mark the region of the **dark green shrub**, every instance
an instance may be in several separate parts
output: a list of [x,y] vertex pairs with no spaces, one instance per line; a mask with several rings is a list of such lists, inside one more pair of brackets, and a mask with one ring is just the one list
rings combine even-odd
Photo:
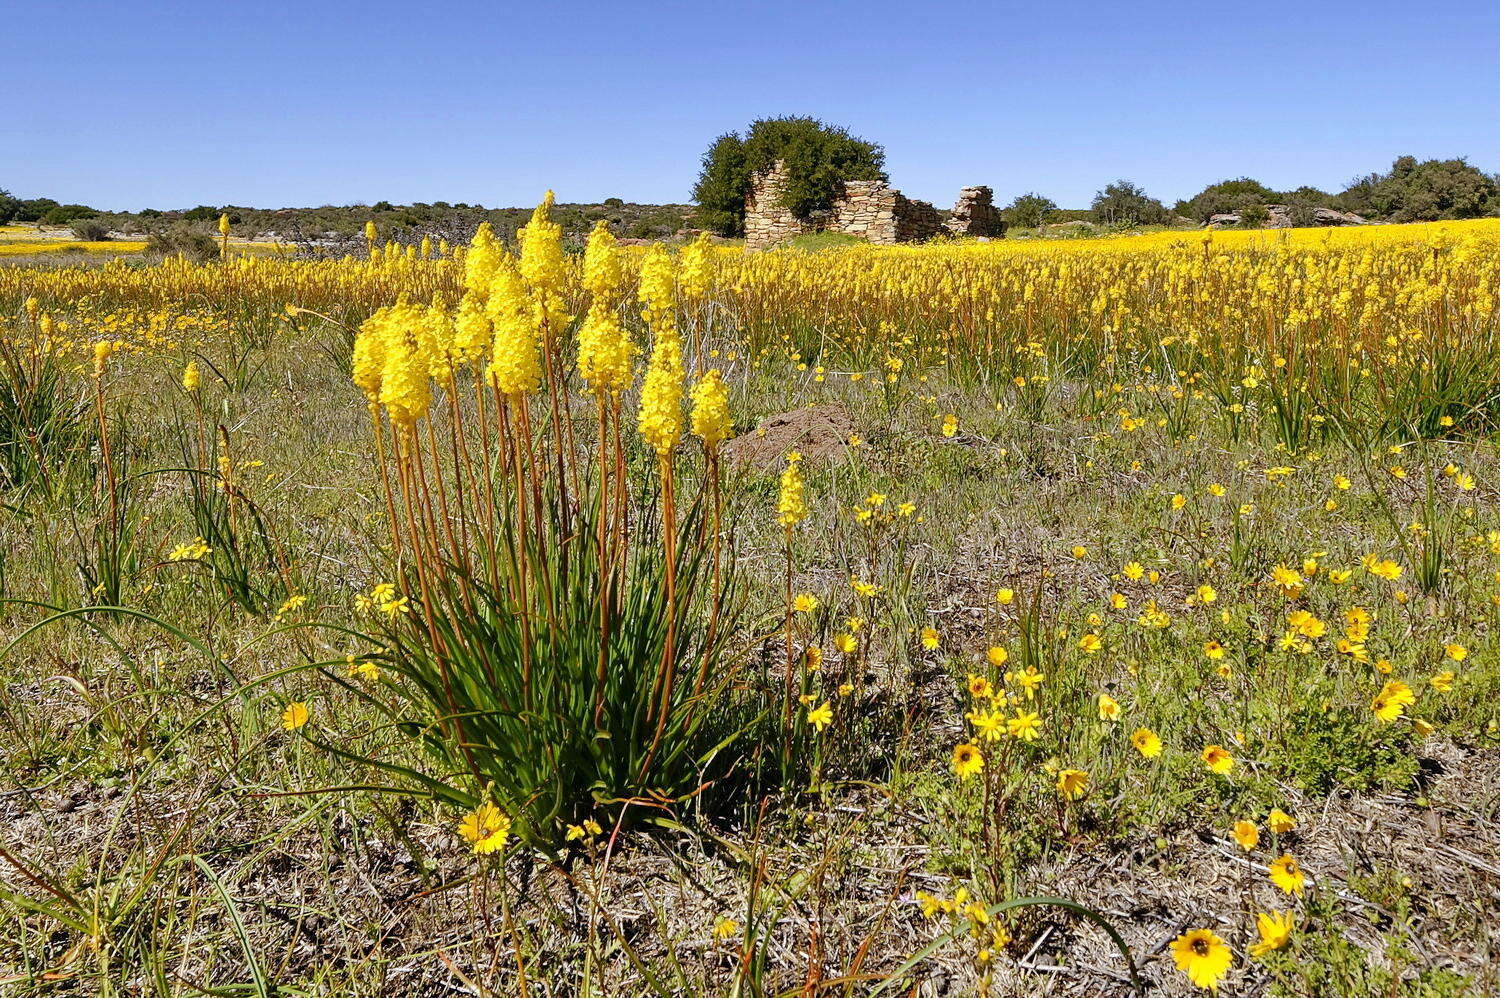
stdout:
[[109,236],[109,226],[101,220],[96,218],[74,220],[70,227],[76,239],[93,242],[108,240]]
[[67,225],[76,220],[98,217],[99,212],[85,205],[72,204],[68,205],[58,205],[49,209],[41,216],[40,220],[43,224],[52,225]]
[[153,257],[181,256],[200,262],[212,259],[219,255],[219,245],[210,233],[200,228],[184,225],[153,230],[149,235],[145,253]]
[[1395,159],[1389,172],[1371,174],[1353,181],[1337,199],[1340,208],[1369,217],[1379,217],[1398,222],[1474,218],[1500,212],[1500,186],[1494,177],[1484,173],[1463,159],[1417,161],[1412,155]]
[[12,220],[23,222],[38,222],[50,210],[58,206],[58,202],[49,198],[40,198],[18,201],[12,215]]
[[1258,227],[1269,219],[1269,213],[1265,205],[1261,203],[1252,203],[1244,206],[1239,212],[1242,225],[1246,227]]
[[1292,225],[1296,227],[1309,227],[1316,224],[1315,209],[1321,207],[1332,207],[1335,202],[1335,197],[1322,190],[1308,186],[1304,186],[1283,195],[1283,201],[1287,206]]
[[1177,213],[1201,222],[1207,222],[1212,215],[1230,213],[1243,214],[1246,208],[1281,202],[1281,195],[1247,176],[1236,179],[1226,180],[1210,185],[1190,199],[1177,202],[1175,209]]
[[1107,186],[1096,194],[1091,206],[1098,221],[1108,225],[1131,227],[1147,224],[1157,224],[1167,221],[1168,213],[1160,201],[1150,197],[1140,186],[1128,180],[1122,179]]
[[1003,211],[1003,216],[1007,225],[1024,228],[1037,228],[1048,221],[1051,213],[1057,210],[1056,202],[1035,192],[1028,192],[1014,199]]
[[746,164],[744,144],[738,133],[728,133],[715,139],[703,156],[699,177],[693,190],[693,198],[698,204],[696,221],[703,227],[727,236],[743,235],[744,226],[744,198],[749,189],[750,172]]

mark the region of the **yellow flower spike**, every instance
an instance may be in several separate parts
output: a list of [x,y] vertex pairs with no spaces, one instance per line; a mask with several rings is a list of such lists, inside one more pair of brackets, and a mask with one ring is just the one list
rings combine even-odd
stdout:
[[712,281],[712,247],[709,236],[706,232],[701,234],[682,251],[679,285],[684,302],[691,305],[700,302],[706,298]]
[[783,527],[790,528],[805,519],[808,514],[808,510],[805,499],[805,483],[800,471],[799,461],[795,460],[789,454],[787,465],[781,474],[777,508],[777,520]]
[[647,253],[640,270],[638,297],[644,309],[643,314],[648,324],[654,326],[664,316],[669,315],[675,304],[676,270],[674,260],[664,245],[655,242]]
[[489,381],[504,395],[514,398],[529,395],[539,390],[543,373],[540,352],[540,332],[537,308],[526,289],[518,268],[510,257],[499,254],[491,264],[487,309],[493,320],[493,342],[487,372]]
[[618,293],[623,280],[623,262],[615,239],[606,221],[599,220],[588,237],[584,255],[583,286],[593,298],[596,305],[609,305]]
[[693,407],[691,417],[692,430],[701,440],[706,450],[712,451],[732,434],[733,424],[729,410],[727,389],[718,369],[710,369],[695,385],[692,392]]
[[519,269],[527,284],[538,293],[546,295],[560,294],[566,283],[566,263],[562,246],[562,227],[549,216],[556,197],[550,189],[533,212],[528,224],[517,232],[519,247]]

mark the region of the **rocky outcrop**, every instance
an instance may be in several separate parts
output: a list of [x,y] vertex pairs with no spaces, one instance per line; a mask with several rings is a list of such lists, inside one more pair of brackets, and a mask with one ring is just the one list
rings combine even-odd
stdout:
[[1326,226],[1359,225],[1369,224],[1368,220],[1356,214],[1348,212],[1341,212],[1331,208],[1320,207],[1314,209],[1313,215],[1315,225]]
[[[1342,212],[1326,207],[1317,207],[1312,210],[1312,224],[1318,226],[1339,226],[1368,224],[1366,220],[1357,214]],[[1268,214],[1267,227],[1280,228],[1294,227],[1292,208],[1286,205],[1267,205],[1266,210]]]
[[[1369,224],[1367,220],[1358,215],[1325,207],[1312,208],[1311,224],[1315,226],[1340,226]],[[1296,225],[1291,206],[1282,204],[1264,205],[1266,218],[1260,227],[1271,228],[1290,228]],[[1212,229],[1218,229],[1239,226],[1244,217],[1236,212],[1211,215],[1205,227]]]

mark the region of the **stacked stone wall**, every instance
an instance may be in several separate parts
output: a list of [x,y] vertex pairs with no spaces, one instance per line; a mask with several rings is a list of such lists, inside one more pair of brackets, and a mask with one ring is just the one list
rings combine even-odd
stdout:
[[846,181],[844,196],[835,203],[827,223],[828,230],[859,236],[875,243],[891,243],[896,241],[898,229],[898,193],[879,181]]
[[747,248],[754,249],[766,248],[803,233],[817,231],[815,223],[800,219],[780,203],[788,186],[783,164],[777,164],[777,168],[755,175],[746,203],[745,231]]
[[831,231],[851,234],[878,244],[923,241],[947,231],[976,235],[999,235],[1003,228],[990,200],[989,187],[963,188],[954,214],[963,213],[958,221],[926,202],[908,198],[882,181],[845,181],[843,195],[835,201],[831,209],[807,219],[799,218],[780,204],[788,187],[784,164],[778,163],[774,169],[757,174],[747,197],[745,227],[747,249],[763,249],[807,232]]
[[944,227],[944,215],[931,204],[923,201],[908,199],[898,192],[893,192],[896,200],[896,225],[895,242],[916,242],[928,240],[941,233]]
[[972,186],[961,189],[958,200],[946,221],[946,229],[957,236],[998,237],[1003,235],[1005,227],[1000,212],[993,204],[993,192],[988,186]]

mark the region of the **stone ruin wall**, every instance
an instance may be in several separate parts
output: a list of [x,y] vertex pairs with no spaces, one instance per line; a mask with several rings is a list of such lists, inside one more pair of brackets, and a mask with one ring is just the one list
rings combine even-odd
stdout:
[[991,188],[979,186],[963,188],[952,212],[947,217],[927,202],[910,199],[881,181],[846,181],[844,195],[835,201],[831,211],[803,220],[779,204],[787,186],[784,164],[779,165],[756,176],[746,202],[746,248],[763,249],[800,234],[822,231],[843,232],[879,244],[922,241],[943,233],[989,237],[1002,235],[1004,227],[997,209],[993,208]]
[[966,235],[990,237],[1003,235],[1005,226],[998,208],[994,206],[992,189],[986,186],[971,186],[962,188],[955,206],[945,224],[948,231],[957,235]]
[[780,203],[787,186],[785,171],[779,163],[777,168],[757,175],[753,178],[751,191],[746,200],[745,232],[747,248],[754,249],[766,248],[803,233],[817,231],[810,222],[800,219]]
[[879,244],[925,240],[943,231],[942,215],[929,203],[909,199],[896,190],[879,181],[846,181],[844,197],[836,202],[825,229],[857,236]]

